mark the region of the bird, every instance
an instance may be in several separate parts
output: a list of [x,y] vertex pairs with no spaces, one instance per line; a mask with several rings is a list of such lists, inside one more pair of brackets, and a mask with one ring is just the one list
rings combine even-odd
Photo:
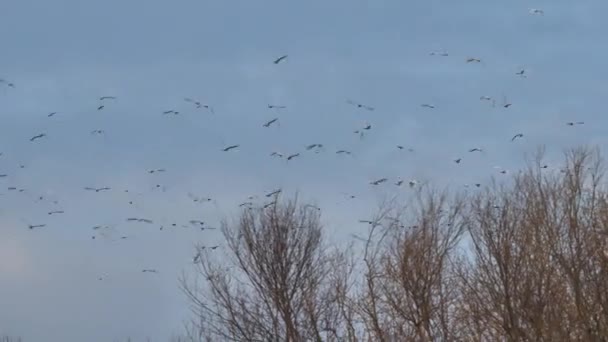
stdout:
[[145,273],[158,273],[158,271],[154,269],[143,269],[142,272]]
[[525,73],[525,69],[522,68],[521,70],[516,73],[516,75],[518,75],[524,78],[526,77]]
[[0,178],[4,178],[8,176],[7,174],[0,174]]
[[477,152],[475,151],[479,152],[481,152],[484,150],[480,148],[472,148],[468,151],[471,152]]
[[467,63],[476,62],[476,63],[480,63],[481,61],[481,59],[474,57],[468,57],[466,60]]
[[359,220],[360,223],[366,223],[371,225],[375,223],[374,222],[369,220]]
[[107,190],[109,190],[112,188],[108,187],[94,188],[90,187],[86,187],[83,189],[91,191],[99,192]]
[[117,98],[114,96],[103,96],[99,98],[100,101],[109,100],[113,100]]
[[413,187],[417,185],[419,183],[415,180],[410,180],[408,183],[410,187]]
[[240,203],[239,206],[239,207],[248,206],[248,207],[253,205],[253,202],[242,202],[244,203]]
[[503,96],[503,106],[504,108],[508,108],[513,105],[511,104],[513,103],[508,102],[506,96]]
[[283,154],[278,152],[273,152],[269,155],[272,157],[277,157],[282,158],[283,156]]
[[269,198],[275,195],[277,195],[282,192],[282,189],[278,189],[276,190],[275,190],[265,195],[265,196]]
[[278,118],[275,118],[269,121],[264,124],[263,123],[263,127],[267,127],[266,128],[273,124],[274,123],[278,121]]
[[179,114],[179,112],[174,110],[166,110],[168,111],[164,111],[163,114],[164,115],[170,114],[177,115]]
[[300,153],[294,153],[296,154],[292,154],[287,157],[287,159],[288,161],[292,159],[300,156]]
[[307,146],[306,145],[306,150],[311,150],[316,148],[319,149],[323,148],[323,144],[314,143],[316,144],[311,144]]
[[105,106],[106,105],[101,105],[96,109],[98,110],[102,110]]
[[232,145],[230,146],[229,146],[223,149],[222,151],[226,152],[231,150],[234,149],[238,148],[241,145]]
[[152,170],[148,170],[149,175],[150,174],[164,172],[167,170],[163,169],[150,169]]
[[370,111],[374,111],[375,109],[375,108],[370,106],[355,102],[351,100],[347,100],[347,104],[348,103],[357,107],[358,108],[366,109],[366,110]]
[[188,195],[189,198],[193,200],[193,202],[208,202],[212,201],[212,198],[209,198],[199,197],[189,192]]
[[37,228],[41,228],[46,227],[46,224],[40,224],[32,225],[28,224],[28,228],[31,230]]
[[55,211],[48,212],[48,215],[61,214],[62,214],[65,212],[61,210],[57,210]]
[[440,52],[433,51],[428,54],[432,56],[438,55],[436,56],[444,56],[442,57],[448,56],[448,53],[444,50],[443,50]]
[[286,106],[282,105],[276,105],[268,104],[268,108],[271,109],[286,109]]
[[400,179],[394,184],[397,186],[401,186],[404,182],[404,181]]
[[371,182],[370,184],[373,185],[378,185],[387,181],[389,180],[386,178],[382,178]]
[[99,129],[97,129],[92,131],[91,130],[91,135],[97,135],[95,134],[99,135],[104,133],[104,131]]
[[132,218],[127,218],[127,222],[139,222],[151,224],[154,222],[152,220],[143,218],[139,218],[131,217]]
[[48,114],[47,117],[51,117],[57,114],[57,112],[52,112]]
[[544,11],[541,9],[532,8],[530,9],[529,10],[529,14],[536,15],[544,15]]
[[421,104],[421,108],[422,107],[433,109],[435,108],[435,106],[430,104]]
[[577,121],[579,122],[567,122],[566,124],[570,126],[579,125],[581,125],[585,123],[581,121]]
[[340,150],[336,151],[336,154],[346,154],[350,155],[351,153],[350,151],[344,150]]
[[287,59],[288,55],[283,55],[279,57],[273,61],[274,64],[278,64],[282,61]]
[[36,135],[30,138],[31,143],[32,142],[38,139],[45,137],[46,135],[45,133],[41,133],[41,134]]
[[519,134],[514,135],[511,140],[512,141],[516,140],[518,138],[522,138],[525,136],[521,133],[517,133]]
[[459,164],[462,160],[462,158],[458,158],[453,161],[457,164]]
[[480,100],[485,101],[483,100],[488,101],[492,100],[492,98],[488,96],[482,96],[481,95]]

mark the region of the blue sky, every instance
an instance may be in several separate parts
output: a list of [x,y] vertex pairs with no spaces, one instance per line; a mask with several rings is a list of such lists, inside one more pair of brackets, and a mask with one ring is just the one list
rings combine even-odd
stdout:
[[[231,216],[245,199],[281,187],[319,204],[332,240],[366,229],[356,222],[385,196],[409,195],[408,187],[394,187],[396,178],[426,180],[461,190],[465,183],[487,182],[489,176],[501,177],[494,165],[517,170],[525,156],[543,143],[547,148],[547,163],[555,166],[564,148],[580,144],[605,145],[608,120],[602,111],[606,94],[608,50],[602,45],[608,26],[603,17],[608,8],[604,1],[429,1],[349,0],[293,2],[277,1],[142,1],[20,0],[0,4],[0,77],[16,84],[14,89],[0,83],[0,175],[0,217],[0,332],[21,336],[27,341],[111,341],[123,339],[162,341],[180,329],[189,312],[176,277],[190,270],[195,243],[219,242],[218,232],[166,227],[199,219],[216,226],[219,219]],[[182,100],[188,96],[214,107],[215,116]],[[290,162],[268,156],[272,151],[302,154]],[[347,98],[376,107],[374,112],[357,109],[346,103]],[[187,192],[213,198],[212,203],[192,203]],[[373,129],[362,139],[353,133],[369,121]],[[125,222],[131,216],[153,219],[153,225]],[[110,226],[102,237],[91,239],[96,225]],[[117,96],[98,112],[99,96]],[[319,154],[304,149],[313,142],[325,145]],[[387,176],[391,182],[374,188],[368,182]],[[82,188],[110,186],[109,192],[91,193]],[[241,144],[238,150],[225,153],[219,150],[230,144]],[[528,8],[543,8],[545,16],[529,15]],[[496,108],[480,99],[481,95],[496,98]],[[277,116],[278,124],[264,129],[261,124]],[[290,57],[277,66],[271,61],[286,53]],[[31,232],[26,225],[44,223],[48,226]],[[267,104],[287,105],[285,110],[268,110]],[[447,50],[448,57],[430,56],[429,52]],[[163,110],[179,110],[178,116],[162,116]],[[158,268],[159,274],[141,273],[143,268]],[[148,174],[148,169],[166,168],[166,173]],[[501,107],[504,95],[513,105],[507,109]],[[34,142],[28,140],[41,132],[48,136]],[[510,138],[521,131],[525,137],[512,143]],[[351,156],[334,154],[342,148],[353,152]],[[479,57],[482,63],[465,63],[468,57]],[[569,127],[567,121],[584,121],[585,125]],[[484,153],[467,153],[472,147],[483,147]],[[414,152],[396,149],[396,144],[414,148]],[[90,135],[95,128],[104,130],[106,135]],[[356,200],[347,200],[343,193],[357,194]],[[24,188],[24,192],[8,191],[10,186]],[[421,108],[422,103],[432,103],[436,109]],[[51,210],[64,210],[63,214],[48,216]],[[524,67],[526,79],[514,74]],[[461,165],[451,162],[462,156]]]

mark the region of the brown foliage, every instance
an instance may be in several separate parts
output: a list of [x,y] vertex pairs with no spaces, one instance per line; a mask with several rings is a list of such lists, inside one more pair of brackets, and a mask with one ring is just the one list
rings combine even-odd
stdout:
[[223,223],[227,260],[214,260],[209,253],[199,264],[205,287],[182,280],[183,287],[193,303],[199,337],[192,340],[263,341],[590,341],[606,341],[608,337],[608,193],[604,185],[602,163],[597,151],[582,148],[566,152],[563,169],[554,171],[541,167],[542,152],[522,171],[503,184],[494,183],[477,194],[451,196],[444,192],[424,188],[416,193],[414,204],[405,209],[383,206],[371,224],[363,247],[343,250],[329,247],[324,240],[318,211],[293,201],[263,209],[245,210],[236,224]]

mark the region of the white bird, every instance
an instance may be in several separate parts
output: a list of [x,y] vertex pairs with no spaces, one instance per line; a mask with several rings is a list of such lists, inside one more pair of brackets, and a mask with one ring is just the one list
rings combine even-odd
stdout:
[[544,15],[544,11],[541,9],[532,8],[530,9],[529,10],[529,14],[536,15]]

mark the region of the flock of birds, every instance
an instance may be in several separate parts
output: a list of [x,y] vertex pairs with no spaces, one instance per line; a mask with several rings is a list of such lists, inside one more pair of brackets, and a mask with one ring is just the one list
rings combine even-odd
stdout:
[[[386,176],[369,182],[370,186],[377,186],[390,182],[399,187],[404,186],[415,187],[420,183],[414,179],[404,180],[399,178],[391,182]],[[202,230],[214,230],[215,228],[200,220],[189,220],[187,224],[170,223],[166,226],[161,224],[160,229],[171,227],[192,227]],[[186,97],[183,101],[192,105],[196,109],[204,110],[213,115],[216,114],[214,107],[195,99]],[[266,199],[261,206],[265,208],[275,205],[282,189],[278,188],[261,196]],[[352,106],[356,110],[373,112],[377,109],[373,105],[366,104],[350,99],[345,99],[345,104]],[[98,98],[97,111],[102,111],[117,100],[116,96],[105,95]],[[303,156],[300,152],[286,154],[273,150],[269,155],[274,158],[281,158],[290,161]],[[367,122],[352,132],[362,138],[372,131],[373,125]],[[155,224],[154,220],[144,217],[134,217],[126,217],[125,222],[149,224]],[[42,143],[44,139],[48,137],[47,132],[37,132],[29,138],[29,142],[33,144]],[[82,190],[94,193],[108,192],[114,189],[108,186],[95,187],[87,186]],[[325,147],[323,143],[315,143],[305,146],[305,150],[317,153],[324,151]],[[210,198],[188,193],[190,200],[196,203],[204,203],[214,201]],[[250,196],[238,206],[251,208],[256,205],[255,200],[259,196]],[[279,124],[279,117],[275,117],[260,124],[263,129]],[[218,150],[227,153],[239,149],[240,144],[227,144]],[[289,56],[285,53],[272,61],[274,65],[288,63]],[[26,223],[27,228],[31,230],[45,228],[47,223]],[[496,98],[484,95],[479,97],[480,101],[490,102],[494,108],[497,104]],[[451,56],[446,50],[429,52],[429,56],[448,57]],[[268,103],[267,108],[271,110],[285,110],[288,106]],[[107,231],[113,227],[102,225],[95,225],[91,228],[96,232]],[[16,89],[16,84],[5,79],[0,79],[0,84],[12,89]],[[514,76],[525,78],[528,77],[526,68],[514,71]],[[515,132],[509,141],[514,142],[524,138],[524,132]],[[175,109],[168,109],[160,112],[164,115],[180,115],[180,111]],[[463,62],[468,63],[482,63],[482,59],[478,57],[468,57]],[[510,108],[513,104],[503,95],[501,106],[506,109]],[[468,153],[484,152],[483,147],[474,146],[468,149]],[[431,103],[421,103],[421,107],[427,110],[433,110],[437,107]],[[339,155],[350,155],[354,152],[344,149],[339,149],[334,152]],[[146,170],[150,174],[158,174],[166,172],[164,168]],[[49,216],[66,214],[65,210],[53,210],[48,212]],[[105,129],[95,129],[90,132],[91,135],[105,135]],[[530,9],[529,14],[534,15],[544,15],[544,11],[539,9]],[[8,192],[24,192],[24,189],[9,185]],[[583,121],[565,122],[566,126],[573,126],[584,125]],[[216,250],[220,245],[201,246],[200,249]],[[401,145],[396,145],[396,149],[414,152],[414,148],[407,148]],[[158,273],[158,270],[148,268],[140,270],[144,273]],[[201,258],[201,250],[191,259],[195,263]],[[463,157],[461,156],[452,160],[457,164],[462,163]],[[50,118],[56,116],[59,112],[52,112],[46,115]],[[500,173],[506,174],[507,170],[497,167]],[[9,175],[1,173],[0,179],[9,177]],[[361,223],[374,223],[368,220],[360,220]],[[480,187],[482,183],[475,183],[475,187]],[[161,184],[157,184],[156,188],[162,188]],[[91,239],[95,239],[99,236],[93,235]],[[347,195],[351,198],[355,198],[355,195]],[[43,201],[43,195],[38,199]],[[126,239],[127,235],[119,238]],[[545,164],[542,168],[548,168]],[[130,190],[122,190],[128,193]],[[4,156],[0,152],[0,157]]]

